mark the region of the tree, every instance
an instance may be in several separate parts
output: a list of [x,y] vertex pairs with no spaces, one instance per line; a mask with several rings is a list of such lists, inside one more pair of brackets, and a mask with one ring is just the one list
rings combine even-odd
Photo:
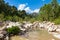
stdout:
[[49,21],[49,18],[52,16],[51,11],[52,7],[51,9],[51,4],[45,4],[40,10],[40,16],[43,21],[45,21],[43,20]]
[[0,21],[4,21],[4,12],[3,12],[1,13],[0,14]]
[[6,16],[5,19],[5,21],[10,20],[8,21],[12,21],[12,16]]
[[11,6],[11,11],[10,15],[13,16],[18,14],[17,8],[15,6]]
[[45,4],[42,8],[41,6],[40,12],[40,16],[43,21],[45,20],[46,21],[52,21],[58,17],[59,17],[59,6],[57,0],[51,0],[53,1],[49,4]]
[[20,17],[24,19],[25,17],[26,15],[27,17],[26,11],[24,10],[20,11],[19,10],[18,14]]
[[3,10],[5,3],[5,1],[4,0],[0,0],[0,14],[4,9]]
[[52,0],[52,4],[51,2],[52,8],[53,18],[55,19],[58,15],[57,16],[59,6],[57,0]]
[[15,15],[11,18],[13,19],[11,20],[16,22],[20,20],[21,19],[17,16]]

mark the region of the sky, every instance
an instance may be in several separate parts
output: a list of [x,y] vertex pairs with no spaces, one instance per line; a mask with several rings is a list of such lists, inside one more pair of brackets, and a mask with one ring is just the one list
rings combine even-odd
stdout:
[[[17,7],[18,10],[24,10],[28,13],[33,13],[34,12],[38,13],[40,8],[45,4],[47,4],[51,2],[51,0],[3,0],[7,3],[8,1],[9,5],[13,6],[13,5]],[[60,0],[57,1],[60,3]]]

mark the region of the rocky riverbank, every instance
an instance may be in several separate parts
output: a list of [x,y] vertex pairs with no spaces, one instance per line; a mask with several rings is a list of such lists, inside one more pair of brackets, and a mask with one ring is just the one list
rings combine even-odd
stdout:
[[[4,35],[6,35],[5,39],[7,37],[7,39],[9,38],[7,37],[7,32],[5,31],[6,28],[9,28],[13,26],[18,26],[23,31],[23,34],[24,32],[29,32],[29,31],[32,31],[38,28],[38,29],[43,29],[47,31],[55,37],[57,38],[60,39],[60,25],[56,25],[53,22],[47,22],[47,21],[44,21],[44,22],[39,22],[39,21],[33,22],[33,23],[24,21],[23,23],[19,23],[19,22],[11,22],[11,21],[5,22],[5,25],[2,28],[0,28],[0,34],[2,34],[0,35],[1,38],[5,38],[3,37]],[[3,35],[3,36],[1,37],[1,35]],[[4,34],[4,32],[6,33]]]

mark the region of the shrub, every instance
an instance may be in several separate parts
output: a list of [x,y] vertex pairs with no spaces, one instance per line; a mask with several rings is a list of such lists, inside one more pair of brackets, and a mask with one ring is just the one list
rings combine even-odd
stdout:
[[56,19],[53,21],[55,24],[60,24],[60,17]]
[[8,31],[9,35],[11,34],[15,35],[19,33],[21,30],[20,31],[19,27],[15,26],[10,27],[12,28],[7,28],[7,33]]

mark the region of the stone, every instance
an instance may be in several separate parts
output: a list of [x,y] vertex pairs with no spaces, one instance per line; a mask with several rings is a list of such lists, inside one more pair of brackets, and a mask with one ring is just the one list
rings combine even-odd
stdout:
[[57,27],[53,26],[49,27],[48,30],[49,32],[53,32],[56,31]]
[[56,39],[51,39],[54,40]]
[[39,27],[42,28],[44,28],[44,25],[41,23],[39,23]]
[[56,33],[58,34],[54,34],[53,36],[59,39],[60,39],[60,34]]
[[60,32],[60,29],[56,29],[57,32]]
[[3,38],[5,36],[2,34],[0,34],[0,38]]
[[9,40],[9,37],[7,35],[5,39],[8,40]]

